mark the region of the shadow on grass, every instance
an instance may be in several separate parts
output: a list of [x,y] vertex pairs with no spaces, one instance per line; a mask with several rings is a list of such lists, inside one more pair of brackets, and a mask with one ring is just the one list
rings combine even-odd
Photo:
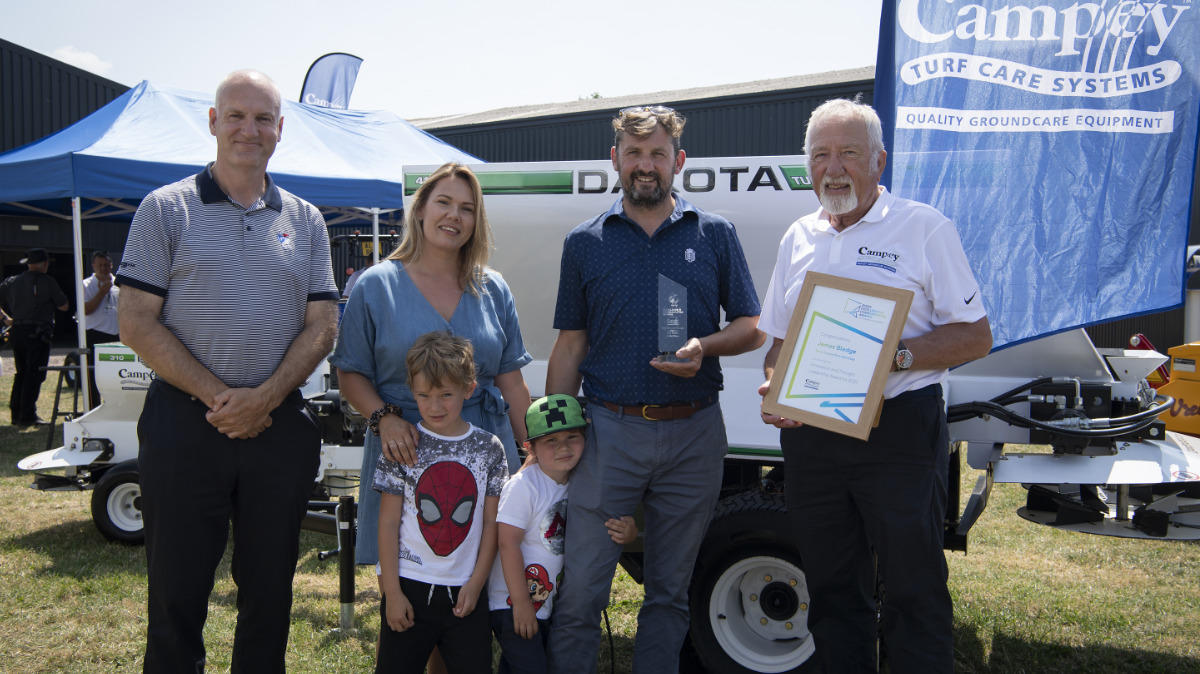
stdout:
[[64,522],[16,536],[8,540],[8,545],[14,548],[25,549],[50,558],[51,563],[37,573],[76,578],[91,578],[100,575],[124,573],[145,573],[145,554],[142,546],[130,546],[106,541],[95,528],[90,520],[82,519]]
[[1027,640],[999,633],[992,641],[990,655],[985,655],[984,646],[974,629],[955,628],[955,670],[962,673],[1047,672],[1051,671],[1103,673],[1143,672],[1141,673],[1200,671],[1200,658],[1183,657],[1173,654],[1092,644],[1074,647],[1061,644]]
[[607,634],[601,622],[601,631],[599,647],[597,651],[598,672],[610,672],[610,661],[614,664],[616,672],[631,672],[634,648],[634,637],[621,634],[612,634],[612,649]]

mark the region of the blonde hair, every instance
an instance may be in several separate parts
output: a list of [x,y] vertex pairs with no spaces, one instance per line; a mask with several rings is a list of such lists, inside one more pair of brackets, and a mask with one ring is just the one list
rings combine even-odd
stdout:
[[425,333],[416,340],[406,355],[407,385],[412,389],[414,378],[418,375],[424,376],[431,386],[456,386],[465,388],[475,381],[476,376],[472,343],[468,339],[442,331]]
[[446,178],[459,178],[467,182],[471,190],[475,204],[475,225],[471,237],[459,250],[459,280],[464,289],[477,296],[483,292],[486,267],[492,244],[492,234],[486,217],[482,189],[477,177],[469,168],[461,164],[452,162],[444,164],[427,177],[415,193],[412,204],[405,214],[405,226],[400,245],[386,258],[407,264],[415,262],[422,256],[424,241],[423,224],[417,214],[423,212],[436,185]]
[[620,110],[611,122],[614,133],[613,147],[618,147],[623,135],[628,134],[638,138],[644,138],[654,133],[656,127],[661,126],[672,139],[672,144],[677,154],[681,148],[681,136],[687,120],[675,110],[666,106],[657,105],[653,106],[637,106]]

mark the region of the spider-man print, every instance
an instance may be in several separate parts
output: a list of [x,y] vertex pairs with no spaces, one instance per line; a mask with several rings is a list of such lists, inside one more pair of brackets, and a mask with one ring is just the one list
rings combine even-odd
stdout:
[[423,472],[417,484],[415,495],[420,530],[426,542],[434,553],[444,557],[452,554],[466,538],[471,526],[478,496],[478,487],[472,472],[461,464],[453,461],[442,461],[431,465]]

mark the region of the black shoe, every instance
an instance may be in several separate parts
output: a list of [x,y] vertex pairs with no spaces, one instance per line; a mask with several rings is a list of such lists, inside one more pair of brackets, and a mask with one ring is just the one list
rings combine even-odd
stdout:
[[30,419],[24,419],[13,422],[13,425],[19,427],[27,427],[39,425],[49,425],[49,422],[36,416]]

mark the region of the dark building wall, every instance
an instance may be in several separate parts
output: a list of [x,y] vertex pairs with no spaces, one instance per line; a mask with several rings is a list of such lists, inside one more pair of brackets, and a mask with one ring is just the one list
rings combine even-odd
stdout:
[[129,87],[95,75],[7,41],[0,39],[0,153],[31,143],[79,120],[127,91]]
[[[749,94],[682,101],[651,101],[674,107],[688,118],[683,145],[690,157],[757,155],[802,154],[805,122],[815,107],[829,98],[862,96],[864,102],[872,103],[873,79],[848,82]],[[462,149],[491,162],[583,160],[605,157],[612,140],[610,122],[615,110],[607,109],[532,118],[425,129],[430,133]],[[1126,347],[1132,334],[1141,332],[1162,352],[1184,340],[1184,310],[1178,309],[1100,324],[1086,329],[1098,347]],[[1200,244],[1200,201],[1194,197],[1200,193],[1200,172],[1193,190],[1193,203],[1189,244]],[[1179,259],[1137,262],[1144,265],[1179,264],[1184,254],[1180,251]],[[1191,286],[1200,287],[1199,278]]]
[[[694,157],[793,154],[803,151],[804,122],[815,107],[829,98],[863,96],[864,102],[871,103],[873,80],[861,80],[828,85],[681,101],[652,101],[675,108],[688,119],[682,147]],[[524,119],[425,129],[430,133],[455,146],[490,162],[587,160],[605,157],[612,142],[611,120],[616,110],[605,109]]]

